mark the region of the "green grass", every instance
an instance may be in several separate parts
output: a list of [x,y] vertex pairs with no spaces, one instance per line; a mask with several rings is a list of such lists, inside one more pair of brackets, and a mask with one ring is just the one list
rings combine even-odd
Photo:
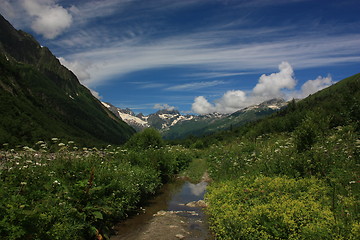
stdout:
[[204,174],[207,170],[207,163],[206,159],[202,158],[194,158],[187,168],[179,173],[179,176],[187,179],[191,182],[199,182],[201,181]]

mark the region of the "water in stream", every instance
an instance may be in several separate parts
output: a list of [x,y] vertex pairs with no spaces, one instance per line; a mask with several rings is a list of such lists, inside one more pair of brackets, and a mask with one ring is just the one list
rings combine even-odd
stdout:
[[[164,185],[156,197],[148,201],[147,205],[143,207],[144,211],[118,224],[114,228],[117,233],[116,236],[111,237],[111,240],[119,240],[124,239],[128,240],[147,239],[143,236],[146,235],[150,227],[154,232],[154,225],[155,225],[155,230],[161,233],[161,231],[166,231],[165,226],[154,224],[154,219],[156,214],[160,212],[164,213],[175,212],[174,217],[180,217],[186,228],[187,233],[185,239],[204,239],[208,240],[212,239],[206,223],[206,217],[203,211],[200,207],[189,207],[184,205],[187,203],[203,199],[207,184],[206,182],[201,182],[197,184],[193,184],[187,181],[178,180]],[[174,228],[175,232],[175,226],[169,226]],[[174,232],[174,240],[176,238]],[[181,239],[180,235],[177,237]]]

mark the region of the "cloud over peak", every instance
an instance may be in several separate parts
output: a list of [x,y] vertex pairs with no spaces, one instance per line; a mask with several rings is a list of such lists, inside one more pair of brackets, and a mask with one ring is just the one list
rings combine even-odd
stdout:
[[[334,83],[332,80],[331,76],[323,77],[319,76],[314,80],[309,80],[304,83],[299,91],[294,90],[296,83],[292,66],[287,62],[283,61],[279,66],[279,72],[268,75],[261,75],[256,85],[250,93],[247,93],[241,90],[236,90],[226,91],[221,98],[214,100],[214,103],[210,103],[204,96],[199,96],[194,99],[194,103],[192,105],[192,111],[198,114],[206,114],[215,112],[224,113],[232,113],[245,107],[259,103],[272,98],[285,97],[289,99],[294,98],[305,98],[305,97],[329,86]],[[286,94],[281,91],[285,89],[292,90]]]
[[173,106],[171,106],[167,104],[155,104],[153,107],[153,109],[164,110],[166,110],[171,111],[177,109]]

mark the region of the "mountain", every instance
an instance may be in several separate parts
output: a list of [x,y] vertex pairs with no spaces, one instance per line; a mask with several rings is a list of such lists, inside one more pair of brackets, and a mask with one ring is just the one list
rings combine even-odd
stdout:
[[69,70],[60,64],[59,60],[52,54],[48,48],[42,46],[28,33],[14,29],[10,23],[0,15],[0,143],[8,143],[12,145],[19,145],[32,144],[39,140],[45,140],[55,137],[65,140],[72,140],[80,144],[119,144],[124,142],[136,131],[111,113],[92,95],[88,89],[80,84],[76,76]]
[[281,109],[287,105],[287,102],[283,99],[272,99],[262,103],[245,108],[233,113],[229,115],[223,115],[213,114],[207,115],[201,116],[203,115],[198,116],[191,120],[177,124],[162,133],[165,139],[175,139],[184,138],[191,135],[196,136],[206,135],[212,133],[222,130],[230,129],[239,126],[246,124],[244,123],[255,121],[271,114]]
[[174,139],[183,138],[190,135],[198,136],[241,125],[247,122],[254,121],[270,114],[278,110],[287,105],[284,99],[271,99],[260,104],[245,108],[232,114],[226,114],[214,113],[203,115],[182,115],[178,110],[160,110],[155,113],[145,116],[142,114],[135,115],[130,109],[124,109],[118,108],[108,103],[103,103],[103,105],[128,124],[138,131],[140,131],[145,128],[152,127],[161,131],[162,134],[165,139]]
[[117,116],[138,131],[151,127],[161,131],[165,131],[179,122],[193,119],[196,116],[190,115],[181,115],[179,111],[175,110],[160,110],[155,113],[145,116],[141,113],[136,115],[129,108],[123,109],[116,107],[109,103],[102,102],[102,104]]
[[177,110],[171,110],[163,109],[149,115],[145,116],[141,113],[136,115],[129,108],[123,109],[114,106],[109,103],[102,102],[103,105],[128,124],[138,131],[151,127],[156,129],[163,133],[165,133],[180,123],[183,123],[189,121],[209,120],[209,121],[218,119],[223,117],[227,115],[218,113],[214,113],[205,115],[198,115],[200,116],[192,115],[183,115]]
[[341,129],[341,126],[350,126],[351,129],[358,133],[360,132],[360,73],[342,80],[333,85],[319,91],[311,95],[304,99],[297,101],[294,100],[289,102],[286,108],[281,109],[275,113],[254,122],[250,122],[241,126],[234,128],[230,131],[220,131],[202,140],[210,144],[216,142],[220,139],[229,142],[241,136],[251,139],[255,139],[260,136],[266,136],[275,133],[290,133],[295,131],[298,135],[300,140],[309,145],[316,141],[314,133],[323,134],[331,129]]
[[127,108],[128,109],[122,109],[114,106],[109,103],[102,102],[103,105],[109,110],[113,113],[119,118],[135,129],[136,131],[140,131],[146,128],[150,127],[150,126],[143,115],[135,116],[134,112]]

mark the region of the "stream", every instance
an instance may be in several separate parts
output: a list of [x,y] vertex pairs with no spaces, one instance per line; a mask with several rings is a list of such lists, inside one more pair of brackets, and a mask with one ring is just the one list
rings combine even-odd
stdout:
[[209,240],[213,239],[208,229],[207,220],[202,208],[192,203],[203,200],[206,189],[207,183],[203,181],[199,183],[195,184],[182,180],[177,180],[164,185],[156,196],[148,201],[140,210],[138,214],[130,217],[113,227],[117,235],[112,236],[110,240],[144,240],[149,239],[153,240],[170,239],[176,239]]

